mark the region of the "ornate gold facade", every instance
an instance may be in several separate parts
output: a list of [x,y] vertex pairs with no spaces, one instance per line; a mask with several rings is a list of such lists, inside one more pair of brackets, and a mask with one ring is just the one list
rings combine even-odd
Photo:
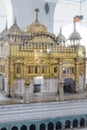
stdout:
[[[0,89],[3,91],[6,91],[9,95],[14,97],[18,97],[22,96],[26,102],[30,102],[49,101],[63,100],[72,99],[85,98],[86,94],[85,93],[86,88],[85,87],[85,69],[86,71],[85,62],[85,55],[86,51],[84,46],[80,45],[80,37],[79,33],[74,30],[74,32],[70,35],[68,45],[65,38],[62,34],[61,30],[60,29],[60,34],[57,36],[47,31],[47,28],[38,21],[38,9],[36,9],[36,18],[35,22],[34,22],[26,28],[24,32],[19,29],[15,18],[14,24],[9,28],[11,29],[7,29],[7,26],[0,36],[0,74],[2,85]],[[82,92],[84,93],[82,96]]]

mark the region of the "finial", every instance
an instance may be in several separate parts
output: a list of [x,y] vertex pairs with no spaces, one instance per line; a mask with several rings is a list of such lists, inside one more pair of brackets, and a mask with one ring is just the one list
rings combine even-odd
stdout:
[[5,28],[7,31],[8,28],[7,23],[7,19],[6,22]]
[[38,15],[39,9],[37,8],[35,9],[36,15],[36,20],[34,21],[38,22]]
[[76,26],[75,17],[74,17],[73,21],[74,29],[73,27],[75,33],[76,29]]
[[15,15],[14,21],[14,25],[18,24],[17,23],[17,19]]

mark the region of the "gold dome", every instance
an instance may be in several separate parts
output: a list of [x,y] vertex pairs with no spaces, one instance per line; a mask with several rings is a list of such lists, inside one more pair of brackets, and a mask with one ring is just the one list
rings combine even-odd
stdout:
[[26,32],[31,33],[41,33],[39,32],[46,33],[47,31],[47,30],[46,26],[45,26],[38,21],[38,15],[39,9],[35,9],[36,14],[36,18],[35,22],[34,22],[30,25],[27,26],[25,30]]
[[43,25],[38,22],[33,22],[32,24],[26,27],[25,31],[29,33],[34,33],[43,32],[47,32],[47,28]]

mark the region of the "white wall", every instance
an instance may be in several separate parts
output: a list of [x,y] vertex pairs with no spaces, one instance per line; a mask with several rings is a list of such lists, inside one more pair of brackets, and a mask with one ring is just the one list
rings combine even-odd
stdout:
[[12,25],[13,16],[12,18],[13,14],[12,7],[11,0],[0,0],[0,4],[1,2],[0,7],[0,32],[5,28],[6,22],[7,20],[8,26],[10,26]]

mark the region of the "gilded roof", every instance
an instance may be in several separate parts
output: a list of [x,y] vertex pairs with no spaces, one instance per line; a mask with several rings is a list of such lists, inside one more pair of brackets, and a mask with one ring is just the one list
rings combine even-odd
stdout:
[[36,18],[35,22],[34,22],[30,25],[27,26],[25,30],[26,32],[31,33],[40,33],[41,32],[42,33],[46,33],[47,31],[47,29],[45,25],[41,24],[38,20],[38,15],[39,9],[35,9],[36,14]]
[[25,30],[26,32],[31,33],[37,33],[42,32],[43,33],[47,32],[47,28],[43,25],[41,23],[34,21],[36,22],[34,22],[30,25],[27,26]]

